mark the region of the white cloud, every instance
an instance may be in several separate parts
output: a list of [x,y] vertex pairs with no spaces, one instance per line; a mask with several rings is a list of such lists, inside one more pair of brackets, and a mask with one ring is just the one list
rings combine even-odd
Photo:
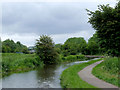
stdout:
[[68,4],[62,3],[35,3],[37,4],[33,3],[8,3],[3,5],[3,33],[26,33],[47,34],[45,33],[54,34],[58,33],[57,34],[69,32],[70,33],[74,31],[72,30],[81,30],[81,28],[85,28],[84,25],[87,25],[87,14],[84,8],[82,8],[83,6],[81,3],[77,4],[78,3],[71,4],[73,3],[66,3]]
[[[88,30],[92,29],[87,22],[88,20],[87,11],[85,10],[86,8],[93,11],[97,9],[97,3],[4,3],[2,6],[2,16],[3,14],[2,21],[3,28],[2,31],[4,33],[12,33],[10,34],[16,33],[20,34],[21,33],[34,33],[39,35],[40,34],[56,34],[73,33],[82,30]],[[112,4],[113,6],[113,3]]]
[[[29,34],[25,33],[27,34],[2,34],[2,41],[3,41],[9,38],[10,39],[14,40],[15,42],[19,41],[23,44],[29,46],[34,46],[36,41],[37,38],[38,40],[39,36],[33,33]],[[84,37],[84,38],[86,41],[92,36],[95,31],[93,29],[91,32],[85,31],[87,30],[83,30],[79,32],[72,33],[66,34],[68,33],[64,34],[58,34],[50,35],[50,37],[52,37],[54,42],[57,43],[55,44],[62,43],[63,44],[68,38],[75,37]]]
[[15,42],[19,41],[23,44],[27,46],[31,46],[35,45],[36,39],[38,39],[40,37],[35,34],[30,33],[32,34],[30,34],[2,34],[2,36],[1,40],[3,41],[7,39],[11,39],[15,41]]
[[83,30],[78,32],[72,33],[70,33],[66,34],[68,33],[64,34],[60,34],[50,35],[53,39],[53,41],[57,44],[58,43],[62,43],[63,44],[68,38],[75,37],[83,37],[87,42],[88,40],[93,34],[94,33],[96,32],[93,30],[92,30],[89,32],[85,30]]
[[116,0],[1,0],[1,2],[114,2]]
[[[93,11],[97,9],[97,5],[102,4],[106,4],[108,3],[112,6],[114,6],[116,2],[115,0],[81,0],[80,3],[57,3],[59,0],[53,3],[43,3],[47,1],[43,0],[45,1],[41,3],[3,3],[3,27],[2,41],[9,38],[9,39],[13,39],[15,42],[18,41],[19,41],[23,44],[30,46],[35,44],[35,39],[39,39],[39,35],[46,34],[50,35],[56,43],[64,43],[66,40],[67,39],[71,37],[84,37],[86,41],[92,36],[95,31],[92,28],[87,22],[88,20],[87,12],[84,10],[87,8]],[[71,0],[67,2],[72,2],[72,0]],[[76,1],[78,0],[74,0],[74,2]],[[0,23],[0,27],[1,29],[1,25]]]

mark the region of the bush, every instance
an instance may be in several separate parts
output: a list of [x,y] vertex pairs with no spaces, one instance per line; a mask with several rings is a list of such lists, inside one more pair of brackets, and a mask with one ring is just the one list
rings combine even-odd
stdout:
[[44,62],[44,64],[50,64],[57,63],[57,61],[59,58],[57,57],[59,57],[55,47],[55,45],[51,37],[50,37],[46,35],[42,35],[41,37],[40,35],[40,38],[36,40],[36,55],[40,57],[38,58]]

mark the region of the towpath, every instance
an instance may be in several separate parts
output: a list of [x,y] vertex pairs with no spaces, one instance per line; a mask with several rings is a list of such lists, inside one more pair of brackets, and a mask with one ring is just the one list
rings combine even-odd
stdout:
[[102,89],[107,88],[115,88],[113,89],[118,90],[118,87],[104,81],[97,78],[92,74],[92,70],[96,65],[101,63],[103,60],[102,60],[100,61],[99,61],[90,65],[86,67],[82,70],[79,72],[78,73],[81,78],[81,79],[94,86],[100,88],[104,88]]

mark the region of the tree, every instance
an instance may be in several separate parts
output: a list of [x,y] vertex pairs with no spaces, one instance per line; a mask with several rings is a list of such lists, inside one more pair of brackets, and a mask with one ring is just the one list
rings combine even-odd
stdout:
[[19,40],[16,44],[13,40],[8,39],[2,42],[2,52],[5,53],[14,53],[19,52],[28,53],[28,51],[27,46],[24,45],[19,42]]
[[92,34],[94,35],[90,38],[89,38],[87,46],[87,54],[96,55],[97,54],[101,54],[105,53],[104,48],[101,48],[99,42],[98,37],[96,32],[95,34]]
[[118,2],[116,6],[114,7],[116,8],[113,8],[108,5],[100,5],[98,6],[98,10],[97,10],[94,12],[93,12],[89,10],[86,11],[88,11],[88,15],[90,15],[89,22],[91,25],[92,23],[92,27],[96,30],[99,42],[100,42],[100,45],[101,47],[106,49],[108,53],[109,54],[115,56],[120,56],[120,42],[119,44],[120,40],[120,29],[119,31],[120,27],[120,2]]
[[98,44],[94,41],[89,41],[88,44],[88,48],[90,56],[91,55],[95,55],[99,53],[99,48]]
[[11,53],[9,52],[14,53],[16,48],[15,44],[13,40],[8,39],[2,42],[2,47],[4,48],[2,48],[4,52]]
[[[0,40],[0,54],[2,51],[2,46],[1,37]],[[1,53],[0,55],[1,57]]]
[[70,38],[66,40],[66,41],[62,46],[62,52],[64,56],[71,55],[81,54],[79,53],[84,54],[85,54],[85,49],[87,45],[86,40],[85,42],[84,38],[80,37],[79,38],[73,37],[75,38]]
[[62,44],[55,44],[55,48],[58,54],[61,54],[61,48]]
[[28,51],[28,50],[27,46],[22,46],[22,52],[26,54],[30,53]]
[[56,50],[55,49],[55,45],[51,38],[52,37],[50,37],[46,35],[42,35],[41,37],[40,35],[40,38],[36,40],[36,53],[39,57],[41,61],[42,60],[44,63],[45,64],[49,64],[56,63],[58,58],[58,54]]

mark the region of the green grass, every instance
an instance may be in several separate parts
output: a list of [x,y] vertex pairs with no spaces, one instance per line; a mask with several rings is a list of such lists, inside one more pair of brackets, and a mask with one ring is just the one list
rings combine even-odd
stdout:
[[94,60],[84,63],[78,64],[80,65],[74,65],[70,67],[63,71],[60,78],[61,82],[61,86],[64,88],[97,88],[93,86],[84,81],[79,77],[78,72],[87,66],[100,60],[102,60],[100,59],[98,60]]
[[65,57],[61,55],[60,56],[61,62],[71,62],[78,61],[82,61],[86,59],[85,55],[70,55]]
[[[43,62],[41,62],[35,54],[25,54],[11,53],[2,53],[2,61],[0,61],[0,63],[2,67],[2,77],[7,76],[13,73],[17,73],[29,71],[34,69],[38,66],[43,66]],[[76,61],[78,59],[83,59],[84,57],[84,55],[74,55],[76,56],[71,56],[65,57],[65,60],[58,61],[58,63],[64,62],[68,61],[66,62]],[[73,58],[72,59],[72,60],[69,59]]]
[[112,57],[114,58],[105,58],[104,62],[103,62],[95,67],[93,69],[92,74],[99,78],[100,79],[101,79],[107,82],[120,87],[120,81],[119,83],[120,79],[120,77],[118,80],[118,73],[120,73],[119,68],[120,67],[118,63],[118,58],[116,57]]
[[36,55],[34,54],[24,54],[10,53],[2,53],[2,77],[9,75],[13,73],[24,72],[29,71],[34,69],[38,66],[41,65],[42,67],[43,63],[39,61],[41,60],[38,60]]

